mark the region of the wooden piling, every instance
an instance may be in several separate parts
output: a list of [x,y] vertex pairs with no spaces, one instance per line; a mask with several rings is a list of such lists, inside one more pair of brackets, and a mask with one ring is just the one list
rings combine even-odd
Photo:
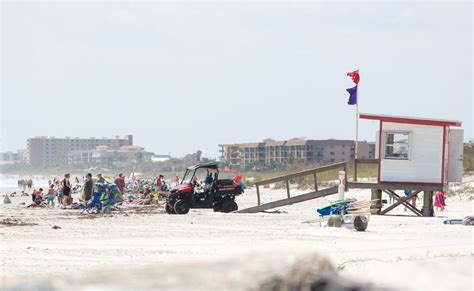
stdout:
[[259,189],[259,185],[256,185],[257,195],[258,203],[259,207],[261,204],[260,194]]
[[424,191],[423,202],[423,206],[422,213],[424,217],[431,217],[434,215],[433,202],[433,191]]
[[380,214],[382,207],[382,190],[380,189],[371,189],[371,200],[378,200],[376,204],[371,206],[371,209],[377,209],[377,210],[376,214]]
[[317,191],[318,191],[317,178],[317,174],[316,173],[312,174],[314,175],[314,190]]

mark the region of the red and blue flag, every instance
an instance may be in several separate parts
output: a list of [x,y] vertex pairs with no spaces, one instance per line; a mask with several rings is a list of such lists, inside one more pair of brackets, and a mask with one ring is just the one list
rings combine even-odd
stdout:
[[347,76],[351,77],[356,86],[346,89],[346,90],[350,95],[348,102],[349,105],[356,105],[357,103],[357,94],[358,84],[360,80],[359,71],[360,70],[354,70],[356,71],[349,72],[348,71]]

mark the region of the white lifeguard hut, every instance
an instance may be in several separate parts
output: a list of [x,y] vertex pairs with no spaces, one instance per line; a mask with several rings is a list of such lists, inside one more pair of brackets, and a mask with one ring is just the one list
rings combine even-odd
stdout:
[[361,113],[360,119],[379,120],[379,129],[376,140],[376,157],[378,161],[378,183],[385,183],[432,184],[445,185],[449,182],[460,182],[462,178],[463,164],[463,130],[458,128],[463,124],[459,121],[380,115]]
[[[460,121],[384,115],[361,113],[360,119],[376,120],[380,123],[376,138],[376,161],[378,165],[378,174],[377,183],[370,185],[366,183],[352,183],[351,187],[362,188],[370,187],[373,191],[373,198],[380,199],[382,191],[388,194],[398,201],[394,204],[379,213],[384,214],[401,204],[405,205],[416,214],[420,216],[433,216],[433,191],[446,191],[449,182],[461,182],[463,170],[463,132]],[[395,193],[396,189],[401,190],[405,189],[413,190],[413,196],[424,190],[423,208],[419,210],[405,202],[412,196],[402,197]]]

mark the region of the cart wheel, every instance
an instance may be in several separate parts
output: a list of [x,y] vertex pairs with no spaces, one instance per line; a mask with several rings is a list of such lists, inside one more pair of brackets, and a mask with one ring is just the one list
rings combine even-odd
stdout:
[[236,202],[232,200],[226,198],[222,204],[221,208],[221,212],[227,213],[232,212],[238,210],[238,206]]
[[343,220],[341,215],[330,215],[327,223],[328,227],[336,227],[340,228],[342,225]]
[[354,228],[358,231],[364,231],[366,230],[368,225],[368,221],[367,217],[363,216],[356,216],[354,219]]
[[177,200],[179,201],[176,201],[173,208],[174,208],[176,214],[186,214],[188,213],[190,208],[187,202],[186,202],[182,200]]
[[166,212],[166,213],[171,214],[176,214],[173,208],[167,203],[166,204],[165,208]]

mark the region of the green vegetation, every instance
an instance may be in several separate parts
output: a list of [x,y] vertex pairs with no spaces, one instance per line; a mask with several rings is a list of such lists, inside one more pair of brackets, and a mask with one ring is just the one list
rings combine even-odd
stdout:
[[467,145],[464,146],[463,155],[463,161],[464,173],[473,173],[474,171],[474,147]]
[[[206,158],[202,158],[199,150],[195,153],[186,155],[185,157],[180,159],[174,158],[164,162],[156,163],[151,162],[149,158],[137,159],[137,161],[129,164],[117,163],[111,161],[101,165],[62,165],[54,167],[44,168],[35,168],[25,163],[19,163],[8,165],[0,165],[0,172],[4,174],[18,174],[27,175],[32,173],[56,176],[66,172],[77,173],[84,173],[88,172],[97,173],[101,172],[105,174],[115,175],[120,172],[129,175],[132,171],[141,173],[146,176],[151,175],[163,174],[168,177],[173,177],[177,174],[181,176],[182,172],[189,166],[199,163],[205,163],[215,161]],[[297,164],[275,167],[270,167],[264,170],[252,171],[243,170],[242,175],[248,186],[253,186],[254,181],[258,181],[322,166],[325,164],[309,163],[297,163]],[[463,164],[465,173],[470,174],[474,173],[474,147],[464,145],[464,157]],[[360,164],[358,167],[358,179],[374,179],[377,175],[377,164]],[[309,188],[314,187],[313,175],[309,175],[289,182],[297,184],[299,188]],[[337,170],[317,174],[318,183],[336,180],[338,176]],[[354,172],[354,167],[353,163],[349,163],[348,168],[348,173],[349,181],[353,180]]]
[[[283,170],[278,170],[269,172],[253,171],[243,172],[242,174],[248,187],[253,186],[255,181],[259,181],[271,178],[285,175],[296,172],[315,168],[323,166],[325,164],[314,164],[306,163],[304,164],[298,164],[290,166]],[[358,164],[358,179],[376,178],[377,174],[377,164]],[[303,189],[314,188],[314,178],[312,174],[307,176],[291,180],[290,183],[298,185],[298,188]],[[318,183],[326,183],[329,181],[333,181],[338,179],[338,170],[332,170],[326,172],[318,173],[317,176]],[[348,165],[348,179],[353,181],[354,173],[354,165],[351,161]],[[276,185],[276,188],[283,188],[285,185]]]

